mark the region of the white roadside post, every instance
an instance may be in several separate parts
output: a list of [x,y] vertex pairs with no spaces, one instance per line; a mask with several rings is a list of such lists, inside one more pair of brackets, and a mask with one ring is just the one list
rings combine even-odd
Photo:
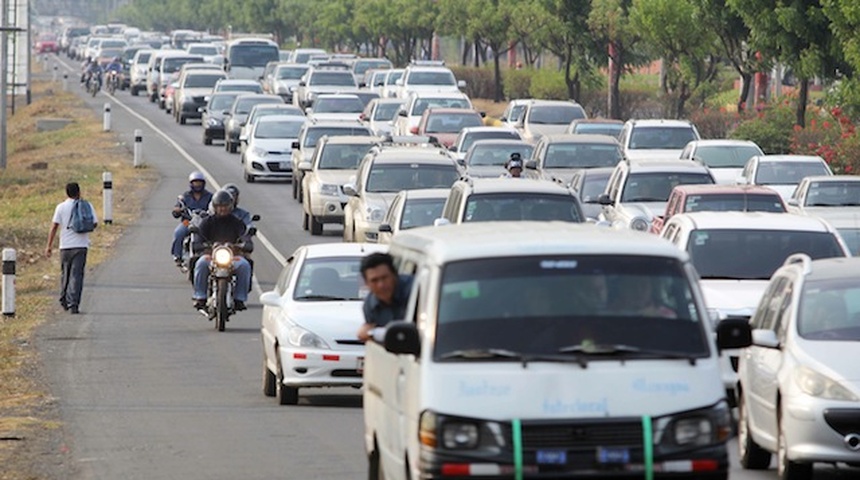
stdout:
[[111,105],[108,101],[104,104],[103,127],[103,131],[111,131]]
[[11,248],[3,248],[2,253],[2,316],[11,317],[15,315],[15,286],[16,264],[16,250]]
[[112,174],[109,172],[103,172],[103,179],[103,223],[107,225],[112,224],[112,199],[113,195],[112,182]]
[[64,73],[63,76],[62,83],[62,87],[63,91],[68,91],[68,74]]
[[139,129],[135,129],[134,132],[133,162],[134,167],[139,167],[143,166],[142,151],[142,131]]

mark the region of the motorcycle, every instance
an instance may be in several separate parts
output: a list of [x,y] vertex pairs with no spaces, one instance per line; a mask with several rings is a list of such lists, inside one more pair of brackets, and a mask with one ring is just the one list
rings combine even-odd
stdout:
[[88,76],[86,85],[87,89],[87,92],[91,93],[92,96],[95,97],[99,89],[99,79],[97,74],[90,73]]
[[119,85],[119,74],[115,71],[112,70],[107,73],[106,86],[108,91],[112,96],[116,91]]
[[182,210],[180,216],[184,225],[189,228],[190,233],[183,239],[182,248],[182,255],[180,269],[183,273],[187,273],[189,281],[193,284],[194,276],[194,263],[201,257],[203,250],[203,245],[197,230],[189,227],[199,225],[202,220],[208,216],[208,212],[201,210],[192,210],[186,206],[179,196],[180,205]]
[[[233,263],[234,257],[244,251],[243,245],[232,243],[217,243],[212,246],[211,260],[209,266],[209,274],[207,284],[207,295],[205,311],[200,311],[211,320],[215,320],[215,329],[220,332],[225,330],[226,323],[235,312],[234,293],[237,286],[237,278]],[[252,236],[257,232],[252,226],[247,235]]]

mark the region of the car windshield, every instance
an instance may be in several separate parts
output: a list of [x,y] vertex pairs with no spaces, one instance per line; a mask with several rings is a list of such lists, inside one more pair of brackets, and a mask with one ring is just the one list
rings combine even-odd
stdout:
[[421,116],[427,108],[472,108],[468,100],[464,98],[423,98],[415,101],[412,108],[411,115],[414,116]]
[[313,111],[315,113],[347,113],[358,114],[362,112],[364,105],[362,101],[356,97],[347,97],[329,98],[323,97],[318,99],[314,102]]
[[702,229],[692,231],[686,248],[701,278],[712,279],[768,280],[784,262],[787,257],[796,253],[804,253],[814,259],[844,256],[836,237],[832,233],[806,231],[739,229]]
[[525,110],[525,105],[516,105],[511,107],[509,115],[507,119],[508,122],[516,122]]
[[124,41],[109,40],[105,40],[100,43],[100,48],[117,48],[121,49],[127,46],[127,43]]
[[254,137],[262,139],[283,138],[297,138],[300,131],[305,122],[302,120],[297,121],[272,121],[260,122],[255,129]]
[[151,56],[151,53],[138,53],[137,56],[137,64],[144,64],[148,63]]
[[276,78],[280,80],[299,80],[307,71],[307,67],[287,67],[283,68],[279,68],[276,73]]
[[189,47],[189,53],[208,56],[213,56],[219,54],[217,47],[205,45],[206,46],[193,46]]
[[[702,318],[682,263],[675,259],[654,256],[584,255],[522,256],[462,261],[448,264],[444,269],[439,297],[434,356],[435,360],[459,361],[480,360],[524,362],[531,358],[573,362],[645,358],[694,358],[707,356],[710,352]],[[510,356],[480,355],[491,350],[513,352]]]
[[628,176],[621,199],[622,202],[666,202],[673,188],[678,185],[691,184],[714,184],[712,177],[706,173],[685,173],[656,172],[652,173],[635,173]]
[[329,170],[352,170],[356,169],[360,161],[369,150],[371,145],[367,143],[357,144],[336,144],[328,143],[323,150],[318,165],[318,169]]
[[449,188],[459,177],[459,171],[452,165],[433,165],[414,163],[405,163],[403,164],[377,164],[372,167],[367,182],[366,191],[373,193],[394,193],[405,190],[432,188]]
[[582,191],[579,198],[584,202],[589,203],[596,203],[599,196],[604,192],[610,176],[609,172],[605,173],[593,174],[586,174],[583,184]]
[[394,119],[402,105],[401,103],[379,103],[374,112],[373,120],[380,121],[390,121]]
[[180,58],[166,58],[163,62],[162,73],[173,73],[179,71],[182,65],[192,62],[196,62],[200,61],[200,58],[193,58],[184,57]]
[[[296,107],[277,104],[270,104],[266,105],[261,105],[262,108],[255,108],[251,113],[248,120],[248,123],[253,124],[258,118],[275,115],[286,115],[300,117],[304,117],[301,111]],[[270,108],[274,106],[278,108]]]
[[860,256],[860,229],[856,228],[837,228],[838,232],[844,241],[850,252],[854,256]]
[[560,124],[567,125],[576,119],[586,118],[586,115],[581,106],[570,104],[572,105],[543,106],[537,105],[531,107],[528,114],[527,123],[534,124]]
[[860,206],[860,182],[844,181],[827,181],[825,182],[813,181],[809,185],[805,206],[809,206],[813,207],[820,206]]
[[582,215],[574,196],[565,194],[545,194],[513,192],[509,193],[481,194],[470,196],[463,215],[463,222],[500,221],[555,221],[574,222],[578,223],[583,221]]
[[224,78],[224,75],[220,74],[213,75],[195,74],[195,75],[186,75],[185,86],[187,88],[213,88],[219,79]]
[[513,153],[519,153],[521,158],[527,159],[531,157],[533,149],[531,145],[524,144],[512,146],[508,145],[503,146],[493,143],[482,143],[473,145],[466,162],[470,166],[504,166]]
[[623,124],[605,123],[576,123],[574,130],[570,133],[579,134],[595,134],[611,136],[617,138],[621,132]]
[[520,140],[519,134],[515,132],[499,129],[498,130],[473,132],[466,134],[459,149],[460,152],[465,152],[472,146],[474,142],[481,140],[489,140],[493,139],[504,140]]
[[364,127],[351,127],[346,126],[342,127],[321,127],[309,129],[304,139],[304,148],[314,148],[321,137],[326,136],[369,136],[371,135],[368,129]]
[[354,73],[360,75],[364,74],[368,70],[372,68],[391,68],[391,62],[387,60],[379,59],[377,60],[360,60],[354,63]]
[[232,45],[229,51],[229,67],[252,67],[259,68],[264,67],[271,61],[279,61],[279,52],[277,46],[273,45],[256,45],[250,44],[238,45]]
[[355,87],[355,83],[354,78],[351,73],[344,71],[317,71],[312,74],[310,78],[309,85],[314,86],[328,85],[333,86],[346,86]]
[[829,175],[830,173],[823,161],[812,161],[804,162],[792,161],[788,162],[769,161],[765,162],[760,162],[756,172],[755,183],[761,185],[788,185],[797,184],[805,177],[810,176]]
[[759,194],[727,193],[725,194],[687,195],[684,207],[684,212],[711,211],[746,211],[750,212],[754,211],[767,212],[785,212],[786,210],[778,194]]
[[797,322],[797,328],[800,336],[808,340],[833,341],[860,341],[860,288],[854,278],[849,279],[836,279],[805,282],[801,296]]
[[699,146],[695,151],[695,157],[700,158],[705,165],[710,168],[743,168],[747,162],[751,157],[764,154],[757,147],[751,146],[733,146],[720,145],[716,146]]
[[441,216],[446,199],[444,198],[436,199],[408,199],[405,204],[400,224],[400,230],[405,230],[420,227],[433,225],[434,221]]
[[235,109],[235,114],[248,114],[253,106],[260,104],[275,103],[282,103],[282,101],[263,97],[264,98],[250,98],[238,100]]
[[680,150],[684,148],[690,141],[697,140],[694,130],[690,126],[678,127],[667,127],[663,126],[647,127],[638,126],[633,129],[629,145],[630,149],[638,150],[661,149],[673,149]]
[[620,146],[612,144],[588,143],[552,143],[547,146],[542,168],[580,168],[613,167],[622,159]]
[[362,300],[364,288],[360,273],[360,265],[361,257],[328,257],[307,259],[303,264],[297,279],[292,298],[297,301],[310,302],[351,300],[356,301]]
[[408,85],[423,85],[446,86],[453,86],[457,84],[454,76],[451,72],[443,71],[416,71],[409,74],[405,83]]
[[479,126],[483,124],[480,115],[473,113],[439,113],[437,114],[431,114],[427,120],[425,128],[425,133],[459,133],[463,128]]
[[262,93],[262,90],[260,86],[255,84],[220,84],[216,86],[216,91],[228,91],[247,92]]
[[387,76],[385,80],[385,84],[388,85],[393,85],[397,82],[396,81],[402,78],[404,72],[402,71],[394,71],[387,75]]
[[209,105],[208,110],[213,111],[220,111],[229,109],[235,101],[237,95],[216,95],[211,98]]

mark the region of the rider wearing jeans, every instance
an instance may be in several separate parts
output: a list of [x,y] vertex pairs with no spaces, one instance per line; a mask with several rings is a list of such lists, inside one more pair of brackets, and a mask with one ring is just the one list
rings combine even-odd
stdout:
[[[234,243],[239,242],[246,231],[246,225],[232,214],[234,200],[230,193],[221,189],[212,196],[212,204],[215,214],[203,220],[198,231],[205,241],[211,243]],[[250,265],[247,260],[236,252],[233,261],[233,265],[236,276],[236,287],[234,291],[235,308],[237,311],[244,310],[251,281],[251,272]],[[207,253],[197,261],[194,268],[194,307],[198,310],[205,308],[206,302],[208,278],[211,255]]]
[[[172,211],[174,218],[181,218],[187,214],[184,209],[191,211],[206,211],[212,199],[212,193],[205,189],[206,183],[205,176],[200,172],[194,171],[189,176],[189,190],[180,196]],[[175,230],[171,251],[175,264],[182,265],[182,244],[185,237],[189,235],[189,228],[181,221]]]
[[110,63],[106,66],[105,71],[106,74],[110,74],[110,72],[115,72],[118,76],[122,71],[122,65],[120,57],[114,57]]

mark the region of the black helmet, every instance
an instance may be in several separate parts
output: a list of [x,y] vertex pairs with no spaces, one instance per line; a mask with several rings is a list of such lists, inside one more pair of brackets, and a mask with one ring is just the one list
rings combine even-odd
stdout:
[[221,188],[230,193],[233,198],[234,208],[238,206],[239,194],[239,189],[237,185],[233,183],[228,183]]
[[226,190],[223,189],[216,192],[213,196],[211,202],[213,208],[219,206],[228,206],[231,211],[232,211],[234,204],[234,200],[232,195]]

